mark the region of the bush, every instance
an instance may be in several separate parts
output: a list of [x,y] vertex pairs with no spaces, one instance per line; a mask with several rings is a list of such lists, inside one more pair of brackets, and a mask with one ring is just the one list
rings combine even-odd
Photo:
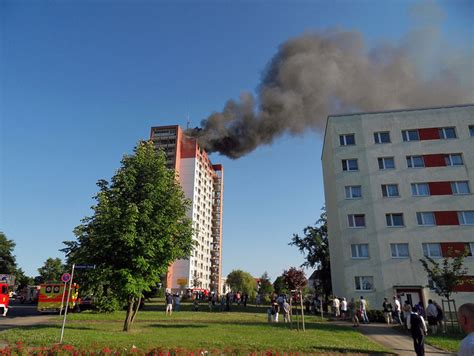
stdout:
[[385,322],[385,317],[384,319],[383,311],[379,310],[368,310],[367,313],[367,315],[370,321],[373,322]]

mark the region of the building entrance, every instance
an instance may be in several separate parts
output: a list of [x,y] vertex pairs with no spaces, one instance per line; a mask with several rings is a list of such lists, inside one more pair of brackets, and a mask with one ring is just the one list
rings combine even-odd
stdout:
[[416,305],[417,304],[421,301],[423,306],[424,306],[424,300],[423,302],[422,292],[421,288],[396,288],[396,294],[400,297],[400,301],[402,305],[402,307],[406,300],[412,306]]

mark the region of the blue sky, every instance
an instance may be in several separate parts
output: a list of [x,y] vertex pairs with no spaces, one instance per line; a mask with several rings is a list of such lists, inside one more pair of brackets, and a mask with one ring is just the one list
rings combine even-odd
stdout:
[[[62,241],[74,239],[72,231],[89,212],[98,179],[111,177],[118,167],[122,154],[130,153],[138,139],[148,138],[150,127],[176,123],[185,126],[188,113],[193,127],[215,110],[220,110],[228,98],[237,98],[243,90],[255,91],[266,64],[283,41],[305,32],[336,28],[360,31],[371,45],[381,41],[398,41],[412,26],[408,12],[415,2],[402,0],[384,1],[146,1],[20,1],[0,0],[1,47],[0,58],[0,230],[17,243],[15,251],[19,265],[30,275],[37,275],[37,270],[48,257],[61,257]],[[211,159],[224,165],[225,177],[223,261],[225,274],[238,267],[258,276],[267,270],[274,279],[286,268],[304,262],[296,248],[287,246],[291,235],[318,220],[324,198],[320,158],[322,139],[319,133],[308,132],[300,137],[284,137],[238,160],[212,155]],[[474,12],[474,2],[455,0],[435,2],[445,14],[441,32],[452,44],[473,46],[473,26],[468,15]]]

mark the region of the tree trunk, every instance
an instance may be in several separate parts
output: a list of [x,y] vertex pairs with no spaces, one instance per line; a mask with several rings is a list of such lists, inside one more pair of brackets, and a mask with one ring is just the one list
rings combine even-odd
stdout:
[[302,291],[300,288],[300,302],[301,308],[302,324],[302,330],[305,331],[305,326],[304,313],[304,309],[302,295]]
[[124,322],[123,331],[129,332],[131,324],[132,314],[134,303],[134,299],[133,297],[129,297],[128,299],[127,306],[126,317]]
[[131,323],[132,325],[134,321],[140,307],[142,296],[140,296],[136,302],[136,304],[134,308],[132,317],[131,318]]

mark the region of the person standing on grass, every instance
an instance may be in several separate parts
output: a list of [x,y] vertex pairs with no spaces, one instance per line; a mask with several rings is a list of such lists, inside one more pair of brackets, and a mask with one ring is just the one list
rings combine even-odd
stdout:
[[398,296],[394,296],[393,299],[394,303],[393,308],[393,315],[396,322],[402,325],[403,325],[403,323],[401,317],[401,307],[400,300],[396,297]]
[[443,324],[444,318],[444,314],[443,310],[439,304],[435,301],[433,301],[433,303],[435,306],[437,310],[437,318],[438,326],[441,328],[442,332],[442,333],[446,333],[446,331],[444,323]]
[[225,310],[226,298],[223,294],[221,297],[220,305],[221,303],[221,311],[224,311]]
[[180,309],[180,296],[178,292],[174,297],[175,311],[179,311]]
[[384,298],[383,307],[383,312],[386,323],[389,324],[393,323],[392,314],[392,307],[391,303],[388,302],[387,298]]
[[465,303],[459,307],[458,316],[459,324],[464,331],[467,335],[461,342],[460,347],[458,352],[458,356],[474,356],[474,303]]
[[359,327],[359,320],[357,314],[357,307],[354,298],[351,298],[351,299],[348,306],[349,307],[350,315],[351,319],[353,323],[353,327]]
[[173,307],[173,297],[171,293],[167,293],[165,297],[166,303],[166,314],[171,316]]
[[282,309],[283,315],[283,319],[284,323],[286,323],[290,322],[290,306],[286,300],[284,300]]
[[426,309],[426,315],[432,334],[436,334],[437,332],[437,326],[438,322],[437,318],[438,314],[436,306],[434,305],[432,300],[430,298],[428,301],[428,305]]
[[417,356],[424,356],[425,352],[424,347],[424,340],[427,333],[427,329],[426,324],[422,316],[419,315],[417,305],[410,312],[407,317],[406,321],[408,330],[412,331],[411,332],[414,344],[414,349]]
[[364,323],[369,323],[369,320],[367,314],[367,302],[362,295],[360,298],[360,314]]

